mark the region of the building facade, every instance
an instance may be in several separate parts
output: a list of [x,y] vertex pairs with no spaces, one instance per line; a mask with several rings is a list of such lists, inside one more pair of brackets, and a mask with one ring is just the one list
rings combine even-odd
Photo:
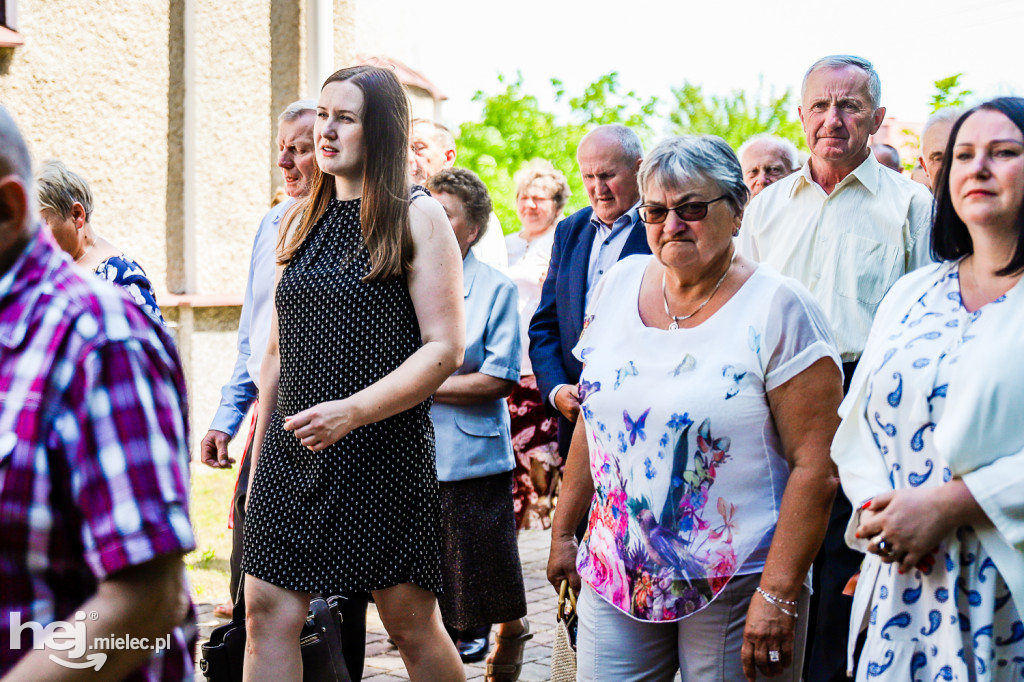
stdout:
[[[14,114],[37,162],[57,157],[89,181],[95,197],[94,228],[141,264],[153,282],[162,311],[174,331],[188,376],[194,447],[205,432],[218,403],[220,386],[229,377],[235,356],[235,338],[254,232],[281,183],[276,146],[277,114],[293,100],[316,95],[324,78],[338,68],[373,59],[381,50],[358,40],[356,0],[140,0],[101,4],[88,0],[0,0],[0,102]],[[400,62],[385,59],[407,83],[418,115],[439,115],[441,93],[421,75]]]

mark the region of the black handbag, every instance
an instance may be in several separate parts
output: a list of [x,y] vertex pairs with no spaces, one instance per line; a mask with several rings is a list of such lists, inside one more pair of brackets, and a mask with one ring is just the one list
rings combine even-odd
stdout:
[[[327,599],[316,594],[310,601],[310,610],[299,637],[299,644],[302,658],[304,682],[352,682],[343,656],[341,638],[341,626],[342,618],[339,607],[340,597],[333,596]],[[211,634],[209,641],[202,645],[200,668],[208,682],[241,682],[246,638],[244,601],[241,585],[238,599],[234,607],[232,621],[215,629]]]

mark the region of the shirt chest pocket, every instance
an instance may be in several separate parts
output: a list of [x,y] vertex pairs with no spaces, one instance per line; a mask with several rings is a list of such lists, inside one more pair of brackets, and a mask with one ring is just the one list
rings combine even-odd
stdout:
[[465,435],[481,437],[498,437],[500,434],[500,421],[492,416],[474,415],[460,413],[456,413],[455,422],[459,430]]
[[859,235],[847,233],[840,236],[837,245],[836,293],[840,296],[857,300],[866,304],[877,305],[899,275],[901,249],[897,246],[876,241]]

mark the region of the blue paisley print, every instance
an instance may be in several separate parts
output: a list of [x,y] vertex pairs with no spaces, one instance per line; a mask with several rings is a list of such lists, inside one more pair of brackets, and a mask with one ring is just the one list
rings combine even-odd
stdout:
[[[971,527],[964,526],[938,546],[933,566],[924,565],[901,576],[893,563],[883,567],[873,589],[867,640],[857,669],[857,680],[933,682],[941,680],[984,681],[1024,680],[1024,625],[1003,579]],[[956,263],[940,267],[924,294],[914,300],[901,323],[900,331],[880,340],[883,347],[878,365],[870,371],[864,417],[895,488],[940,486],[951,478],[949,467],[934,445],[933,434],[945,408],[951,368],[962,353],[971,351],[971,325],[1000,300],[971,313],[961,303]]]

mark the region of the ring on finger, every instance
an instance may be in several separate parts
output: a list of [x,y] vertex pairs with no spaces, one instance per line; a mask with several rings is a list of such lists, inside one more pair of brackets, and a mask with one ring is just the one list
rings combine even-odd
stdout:
[[888,558],[892,557],[893,553],[893,549],[891,544],[883,537],[877,542],[877,553],[881,556]]
[[780,662],[781,658],[780,651],[776,650],[771,650],[768,652],[769,662],[776,663]]

